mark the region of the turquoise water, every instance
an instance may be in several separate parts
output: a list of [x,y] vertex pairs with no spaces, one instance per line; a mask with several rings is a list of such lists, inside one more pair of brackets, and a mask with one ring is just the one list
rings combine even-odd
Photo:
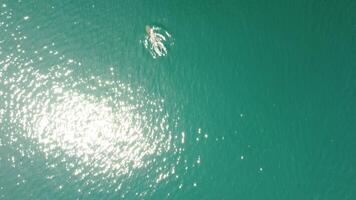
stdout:
[[[225,1],[100,1],[96,0],[84,1],[55,0],[47,1],[2,0],[0,8],[0,199],[355,199],[356,173],[355,169],[356,127],[356,65],[356,1]],[[161,27],[172,35],[166,56],[154,58],[143,44],[146,24]]]

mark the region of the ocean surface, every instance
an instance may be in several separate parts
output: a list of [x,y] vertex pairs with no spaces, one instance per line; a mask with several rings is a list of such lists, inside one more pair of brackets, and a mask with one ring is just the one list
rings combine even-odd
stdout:
[[[273,1],[161,0],[142,1],[108,0],[0,0],[0,200],[93,199],[175,199],[179,200],[294,199],[356,199],[356,1],[278,0]],[[163,43],[167,49],[166,55],[158,56],[144,44],[147,40],[146,26],[158,27],[171,38]]]

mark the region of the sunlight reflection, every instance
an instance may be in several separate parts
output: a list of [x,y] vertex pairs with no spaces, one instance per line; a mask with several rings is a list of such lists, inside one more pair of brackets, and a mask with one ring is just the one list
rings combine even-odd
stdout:
[[[12,102],[20,109],[15,109],[11,112],[14,117],[13,121],[19,121],[27,131],[27,137],[39,143],[43,152],[54,155],[59,150],[64,152],[67,156],[77,158],[79,163],[86,165],[94,165],[98,173],[106,173],[109,168],[113,173],[123,175],[128,173],[132,170],[143,167],[148,164],[144,159],[152,155],[158,155],[169,150],[171,143],[167,121],[168,115],[163,113],[161,102],[147,99],[136,95],[129,86],[117,84],[113,96],[106,96],[98,97],[78,92],[60,85],[55,81],[48,81],[55,75],[59,77],[71,75],[62,68],[53,70],[52,74],[43,75],[32,69],[26,74],[21,74],[17,80],[19,84],[15,84],[10,87],[13,92],[11,96]],[[105,84],[95,86],[101,90],[106,86],[116,85],[110,81]],[[79,87],[84,84],[90,85],[88,81],[77,81]],[[25,85],[34,85],[29,90],[24,89]],[[33,84],[26,84],[31,80],[38,80]],[[102,82],[98,76],[96,82]],[[154,114],[158,118],[153,118]],[[99,89],[91,89],[95,91]]]
[[[150,94],[141,87],[133,87],[129,84],[119,81],[113,67],[107,67],[110,75],[104,74],[105,78],[92,74],[74,74],[84,68],[84,64],[74,58],[68,58],[55,48],[54,42],[37,47],[30,42],[30,47],[25,48],[24,41],[30,40],[22,30],[22,24],[14,23],[12,11],[5,6],[5,10],[0,11],[0,36],[6,40],[0,39],[0,103],[0,128],[7,127],[2,138],[7,143],[0,142],[21,155],[21,159],[26,157],[32,162],[43,161],[44,177],[61,190],[74,181],[83,181],[77,186],[76,191],[90,193],[94,191],[121,191],[123,196],[129,193],[133,193],[132,182],[133,176],[138,176],[139,187],[133,192],[141,196],[159,187],[159,183],[170,178],[174,180],[173,183],[180,184],[178,180],[182,171],[188,167],[187,160],[182,158],[187,135],[177,130],[179,117],[169,114],[165,106],[165,101]],[[16,155],[10,152],[8,157],[13,167],[18,164]],[[29,16],[20,23],[33,23],[36,19]],[[27,169],[27,165],[20,162],[20,168]],[[184,165],[181,169],[177,168],[180,164]]]
[[[151,181],[159,182],[167,178],[172,172],[173,165],[156,168],[152,166],[161,159],[166,159],[165,155],[168,151],[172,155],[179,154],[180,150],[173,140],[171,129],[169,125],[169,115],[164,111],[163,100],[149,98],[142,88],[134,90],[129,86],[116,81],[102,80],[102,78],[93,76],[88,79],[76,79],[69,70],[63,67],[55,66],[49,70],[49,74],[43,74],[31,67],[24,70],[20,69],[9,74],[2,82],[6,84],[9,89],[8,103],[6,108],[9,112],[11,123],[21,125],[25,131],[24,137],[38,144],[39,150],[44,153],[48,162],[48,166],[53,167],[64,164],[67,170],[84,180],[92,183],[93,177],[100,176],[115,184],[115,179],[122,176],[131,176],[134,171],[140,169],[153,170],[157,177]],[[14,64],[14,60],[10,60],[10,64]],[[85,90],[81,89],[85,86]]]

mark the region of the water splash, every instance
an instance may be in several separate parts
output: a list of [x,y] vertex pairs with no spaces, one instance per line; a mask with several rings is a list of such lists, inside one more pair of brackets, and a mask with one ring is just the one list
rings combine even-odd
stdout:
[[158,58],[159,57],[166,56],[168,53],[168,47],[173,45],[174,44],[173,39],[170,33],[166,30],[160,27],[156,26],[152,26],[152,27],[147,25],[146,28],[146,35],[143,42],[144,46],[150,53],[154,59]]

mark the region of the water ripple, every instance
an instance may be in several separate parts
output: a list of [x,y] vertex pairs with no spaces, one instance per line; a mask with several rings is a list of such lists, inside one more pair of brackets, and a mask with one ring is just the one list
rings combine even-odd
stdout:
[[144,47],[149,51],[151,55],[154,59],[165,56],[168,54],[168,47],[174,45],[174,41],[171,35],[168,31],[163,28],[156,26],[151,26],[147,25],[146,28],[146,35],[143,41]]

